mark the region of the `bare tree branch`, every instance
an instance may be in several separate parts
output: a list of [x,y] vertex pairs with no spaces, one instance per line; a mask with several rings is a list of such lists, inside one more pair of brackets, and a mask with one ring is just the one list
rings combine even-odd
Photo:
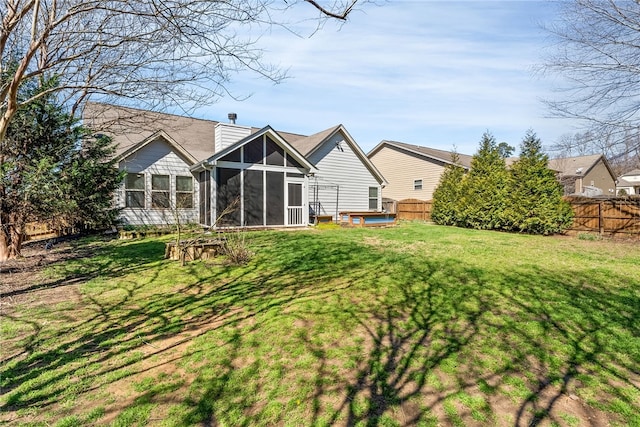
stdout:
[[[17,98],[17,89],[25,80],[53,75],[59,79],[61,96],[69,100],[73,111],[80,109],[87,98],[98,95],[104,100],[135,99],[147,108],[162,107],[179,104],[199,105],[206,102],[211,103],[227,91],[228,84],[237,73],[248,71],[275,82],[281,82],[286,72],[264,60],[263,52],[255,42],[273,26],[286,26],[280,1],[270,0],[1,0],[0,13],[0,143],[12,117],[21,104]],[[289,0],[288,6],[296,3],[310,5],[309,9],[316,9],[324,19],[345,20],[357,4],[369,0],[338,0],[324,5],[312,0]]]
[[[556,97],[545,101],[554,116],[581,120],[592,135],[597,135],[609,144],[607,150],[613,155],[629,153],[640,148],[640,146],[627,145],[630,140],[638,140],[640,121],[640,8],[638,1],[593,0],[575,0],[564,4],[556,24],[546,27],[554,42],[553,48],[542,67],[542,72],[562,76],[566,84],[558,88]],[[617,153],[616,149],[624,150]]]
[[355,6],[358,0],[352,0],[347,2],[343,2],[338,8],[339,12],[336,12],[327,8],[321,6],[317,1],[311,0],[304,0],[313,6],[317,9],[323,14],[329,17],[341,20],[346,20],[349,14]]

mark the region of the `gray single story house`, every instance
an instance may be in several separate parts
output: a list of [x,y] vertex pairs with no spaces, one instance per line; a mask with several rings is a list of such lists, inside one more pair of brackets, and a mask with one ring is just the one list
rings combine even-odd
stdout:
[[83,116],[84,124],[97,132],[110,136],[116,145],[116,157],[120,170],[126,171],[126,177],[114,201],[121,210],[121,221],[134,225],[156,225],[171,224],[177,221],[215,227],[226,226],[271,227],[307,226],[317,215],[330,216],[336,221],[340,211],[381,211],[382,188],[388,183],[341,124],[309,136],[277,131],[269,126],[258,128],[236,124],[236,114],[229,114],[229,122],[218,122],[99,103],[87,103]]

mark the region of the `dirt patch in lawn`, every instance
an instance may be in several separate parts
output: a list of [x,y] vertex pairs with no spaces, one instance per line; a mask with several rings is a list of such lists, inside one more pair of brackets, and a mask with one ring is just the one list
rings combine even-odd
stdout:
[[91,256],[94,250],[92,246],[79,246],[74,239],[69,239],[47,246],[47,242],[31,242],[22,247],[22,256],[18,258],[0,262],[0,296],[3,314],[9,314],[13,312],[15,307],[21,305],[54,304],[67,301],[78,301],[77,285],[87,278],[81,277],[51,278],[42,273],[46,268],[70,260]]

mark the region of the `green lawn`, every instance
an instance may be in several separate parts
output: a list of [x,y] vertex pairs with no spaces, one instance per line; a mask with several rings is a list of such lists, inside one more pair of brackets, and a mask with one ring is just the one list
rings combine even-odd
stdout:
[[93,247],[93,255],[50,266],[28,296],[1,312],[0,424],[58,426],[95,425],[214,425],[223,426],[282,425],[300,426],[347,425],[376,426],[421,425],[575,426],[598,425],[640,426],[640,244],[585,240],[572,237],[541,237],[440,227],[413,222],[385,229],[334,229],[247,233],[246,240],[255,255],[247,266],[197,262],[181,267],[178,262],[163,260],[165,238],[124,241],[82,241],[76,244]]

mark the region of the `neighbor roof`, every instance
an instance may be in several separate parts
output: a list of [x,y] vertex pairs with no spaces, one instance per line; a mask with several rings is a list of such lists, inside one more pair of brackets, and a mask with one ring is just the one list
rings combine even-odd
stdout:
[[640,176],[640,169],[634,169],[622,175],[621,174],[621,178],[633,176]]
[[[452,151],[448,151],[410,144],[395,141],[383,140],[367,154],[369,158],[384,146],[390,146],[419,155],[420,156],[436,160],[448,164],[452,164]],[[458,163],[465,168],[469,169],[471,165],[472,156],[464,154],[458,153]]]
[[549,160],[549,167],[560,172],[561,176],[571,176],[584,175],[602,158],[606,166],[609,170],[612,176],[616,176],[612,172],[606,160],[602,154],[594,154],[596,155],[591,155],[572,157],[552,159]]

